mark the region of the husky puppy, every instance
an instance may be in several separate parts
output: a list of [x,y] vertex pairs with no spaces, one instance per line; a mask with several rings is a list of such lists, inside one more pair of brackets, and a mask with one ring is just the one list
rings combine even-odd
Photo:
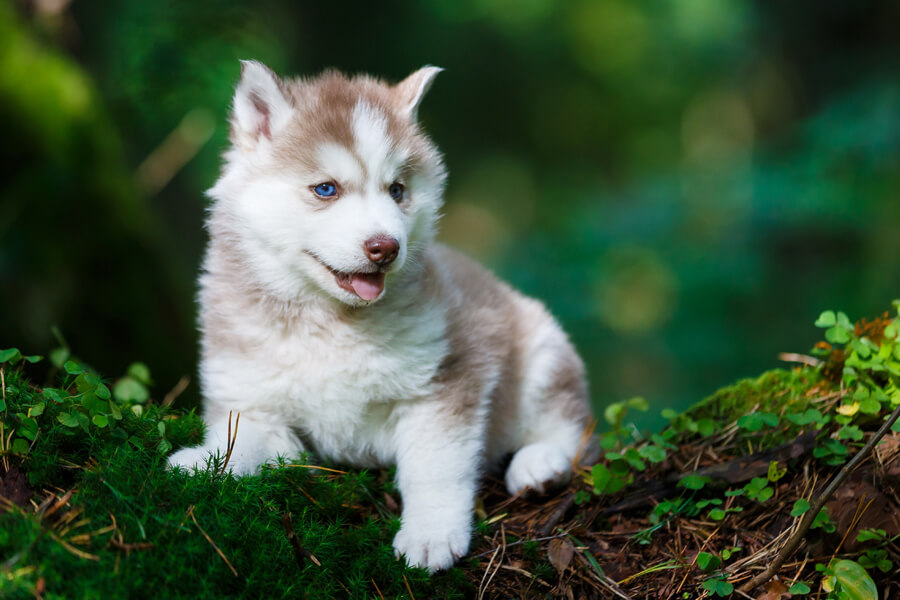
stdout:
[[248,474],[280,455],[293,458],[305,450],[341,463],[368,468],[394,464],[403,506],[400,529],[392,545],[409,563],[434,571],[448,567],[469,548],[474,500],[481,472],[513,454],[504,478],[510,494],[539,490],[568,478],[590,415],[582,363],[562,330],[540,303],[520,295],[477,264],[434,241],[445,179],[441,155],[417,123],[417,108],[440,68],[424,67],[394,86],[366,76],[349,78],[333,70],[313,79],[282,80],[259,62],[244,62],[231,113],[230,149],[225,153],[221,177],[208,194],[214,201],[207,216],[210,239],[200,279],[201,373],[207,439],[201,447],[182,449],[169,459],[170,466],[205,469],[211,454],[224,454],[229,410],[241,415],[230,466],[236,474]]

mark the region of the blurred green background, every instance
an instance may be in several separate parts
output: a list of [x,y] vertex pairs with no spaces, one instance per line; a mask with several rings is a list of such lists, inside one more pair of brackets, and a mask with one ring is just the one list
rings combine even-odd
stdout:
[[[203,212],[226,142],[226,117],[241,58],[257,58],[283,74],[313,74],[329,66],[398,80],[425,63],[444,67],[419,116],[445,154],[450,174],[442,238],[490,266],[528,294],[543,298],[564,324],[587,362],[595,406],[641,394],[651,402],[650,425],[662,407],[682,408],[724,384],[777,365],[778,351],[807,351],[818,337],[811,323],[822,309],[839,308],[856,317],[882,312],[900,289],[900,3],[859,1],[643,0],[403,0],[387,3],[263,1],[0,1],[0,346],[44,353],[55,344],[50,327],[57,324],[76,353],[110,376],[138,358],[152,366],[159,396],[196,369],[195,276],[205,240]],[[195,382],[179,402],[197,402]]]

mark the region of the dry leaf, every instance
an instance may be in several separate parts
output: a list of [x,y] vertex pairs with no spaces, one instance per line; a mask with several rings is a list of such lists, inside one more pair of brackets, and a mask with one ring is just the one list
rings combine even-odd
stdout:
[[384,499],[385,505],[389,512],[395,514],[399,514],[400,510],[399,504],[397,502],[391,495],[386,492],[384,494]]
[[559,573],[563,573],[571,562],[574,554],[574,546],[568,539],[558,538],[550,541],[548,548],[548,555],[549,561]]
[[765,586],[765,592],[757,600],[780,600],[785,596],[790,597],[787,586],[781,581],[773,579],[768,582]]

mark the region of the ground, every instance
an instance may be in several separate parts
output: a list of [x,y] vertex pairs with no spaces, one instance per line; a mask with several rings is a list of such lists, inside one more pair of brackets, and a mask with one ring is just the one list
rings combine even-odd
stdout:
[[236,478],[227,473],[223,456],[210,472],[193,475],[165,470],[165,456],[175,447],[200,440],[202,424],[195,414],[169,410],[173,395],[158,401],[149,394],[150,372],[138,363],[112,385],[59,348],[43,361],[12,350],[0,351],[3,391],[0,407],[0,596],[7,598],[165,597],[170,598],[264,597],[269,598],[688,598],[729,595],[772,600],[791,597],[872,598],[900,592],[900,582],[891,576],[898,555],[900,460],[900,434],[890,431],[838,489],[773,580],[745,592],[739,589],[769,564],[827,484],[874,433],[899,402],[900,343],[896,351],[897,321],[889,316],[852,325],[842,313],[824,313],[817,323],[827,338],[812,355],[786,355],[787,367],[724,388],[682,414],[667,414],[669,425],[658,433],[641,433],[628,426],[630,414],[646,405],[637,398],[608,407],[595,449],[586,448],[570,487],[545,495],[509,498],[500,479],[488,476],[479,495],[472,550],[454,569],[434,576],[403,566],[394,557],[390,542],[399,525],[400,501],[389,472],[344,471],[331,465],[312,470],[301,460],[267,468],[259,476]]

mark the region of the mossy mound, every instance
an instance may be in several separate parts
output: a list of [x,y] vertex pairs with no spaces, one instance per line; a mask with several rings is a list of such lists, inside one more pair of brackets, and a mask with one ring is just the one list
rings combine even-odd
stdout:
[[801,412],[810,407],[810,400],[821,388],[832,388],[833,384],[823,378],[819,371],[810,369],[772,369],[755,378],[746,378],[719,390],[686,411],[683,415],[696,421],[702,419],[729,420],[754,412]]
[[[377,597],[379,591],[387,597],[405,596],[463,598],[468,587],[459,568],[431,579],[421,570],[405,568],[394,556],[390,541],[400,523],[387,474],[306,468],[302,461],[263,469],[259,476],[236,478],[217,469],[193,475],[165,470],[164,450],[200,439],[202,423],[194,414],[174,415],[152,403],[119,406],[123,419],[98,427],[92,418],[83,428],[78,418],[67,425],[73,414],[91,415],[76,381],[81,375],[67,375],[59,392],[43,392],[25,380],[19,368],[7,368],[4,421],[8,439],[17,440],[27,419],[35,421],[38,431],[24,452],[5,452],[8,469],[0,463],[0,480],[19,486],[18,505],[6,494],[0,521],[0,598],[224,598],[228,597],[295,598]],[[62,403],[47,399],[59,395]]]

